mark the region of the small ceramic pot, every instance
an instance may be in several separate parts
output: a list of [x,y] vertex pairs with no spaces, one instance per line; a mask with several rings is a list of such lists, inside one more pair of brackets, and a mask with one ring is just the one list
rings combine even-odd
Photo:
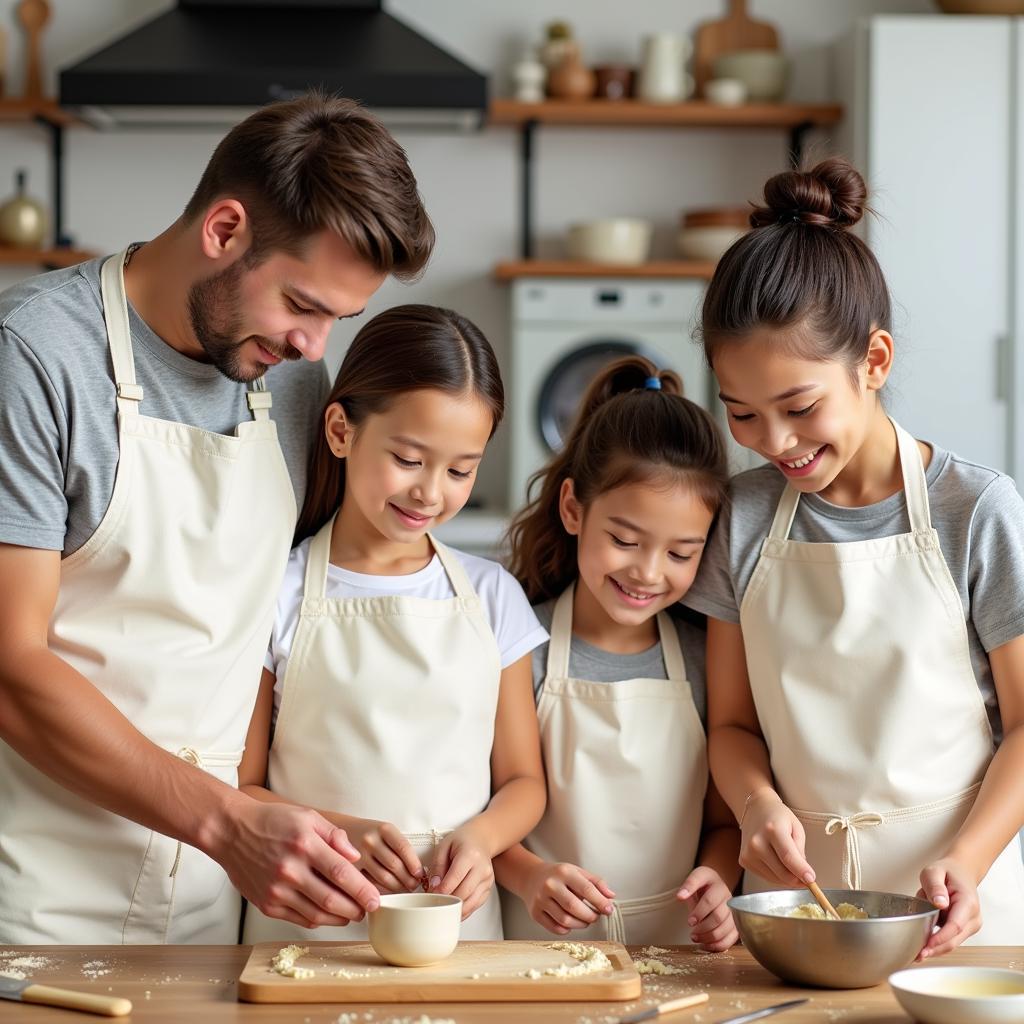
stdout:
[[711,103],[723,106],[737,106],[743,104],[747,98],[747,89],[745,83],[738,79],[726,78],[716,78],[706,82],[703,90],[705,99]]
[[595,94],[596,98],[608,100],[619,100],[628,98],[633,95],[635,75],[634,69],[627,65],[619,64],[594,67],[596,86]]
[[418,892],[381,895],[379,909],[368,914],[368,935],[370,944],[376,953],[387,962],[397,966],[408,967],[428,966],[446,959],[458,945],[461,920],[462,902],[458,897]]
[[589,98],[593,95],[595,86],[595,77],[593,72],[583,64],[578,47],[573,44],[561,61],[548,76],[547,91],[552,98],[571,100],[580,100]]

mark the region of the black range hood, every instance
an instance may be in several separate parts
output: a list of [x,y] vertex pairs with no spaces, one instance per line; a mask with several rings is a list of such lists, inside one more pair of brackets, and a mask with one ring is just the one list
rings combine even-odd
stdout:
[[59,100],[97,125],[234,123],[248,110],[272,101],[293,97],[314,86],[358,100],[391,122],[470,127],[479,125],[486,107],[485,77],[382,10],[379,0],[180,0],[176,6],[59,74]]

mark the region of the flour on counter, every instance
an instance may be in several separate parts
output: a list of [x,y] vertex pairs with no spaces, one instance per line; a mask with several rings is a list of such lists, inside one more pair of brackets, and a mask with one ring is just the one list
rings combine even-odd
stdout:
[[556,967],[549,967],[543,970],[533,969],[522,972],[520,976],[537,979],[547,975],[560,978],[577,977],[606,970],[611,970],[613,966],[604,952],[595,947],[577,942],[556,942],[547,944],[547,948],[565,953],[579,962],[575,965],[562,964]]
[[271,970],[283,976],[298,979],[307,979],[315,976],[315,971],[309,968],[300,967],[296,965],[297,960],[309,952],[308,947],[292,944],[281,949],[271,960]]

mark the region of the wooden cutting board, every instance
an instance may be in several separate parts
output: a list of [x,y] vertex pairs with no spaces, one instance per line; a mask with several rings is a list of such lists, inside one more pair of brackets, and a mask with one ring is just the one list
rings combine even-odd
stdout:
[[778,49],[778,35],[776,29],[768,23],[755,21],[747,17],[746,0],[729,0],[729,12],[723,19],[702,24],[696,32],[693,60],[693,71],[698,95],[703,95],[704,83],[713,76],[713,62],[720,55],[738,50],[755,49]]
[[240,1000],[265,1003],[348,1002],[483,1002],[626,1001],[641,996],[642,980],[624,946],[610,942],[586,943],[602,949],[613,964],[613,969],[575,977],[526,977],[524,972],[579,963],[575,959],[540,942],[513,941],[461,942],[451,956],[440,964],[419,968],[401,968],[388,965],[376,955],[368,943],[303,942],[310,950],[297,964],[317,971],[314,977],[306,979],[287,978],[270,970],[271,958],[288,943],[278,942],[255,944],[239,979],[238,993]]

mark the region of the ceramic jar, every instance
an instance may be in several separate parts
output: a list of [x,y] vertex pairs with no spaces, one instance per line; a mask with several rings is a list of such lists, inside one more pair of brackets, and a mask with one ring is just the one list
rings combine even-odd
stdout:
[[512,77],[514,85],[514,94],[517,101],[534,103],[543,101],[545,92],[545,84],[548,72],[544,64],[531,53],[525,53],[520,60],[512,69]]
[[26,248],[38,247],[43,241],[47,228],[46,212],[41,203],[26,194],[27,173],[23,170],[19,170],[16,175],[17,191],[15,196],[0,206],[0,242],[17,247]]
[[685,70],[685,63],[693,48],[686,35],[670,32],[659,32],[644,37],[637,91],[639,99],[654,103],[673,103],[682,101],[690,95],[694,86],[693,77]]
[[595,77],[593,72],[583,64],[578,47],[574,42],[567,50],[561,61],[548,76],[548,94],[553,98],[569,100],[580,100],[589,98],[593,95],[595,87]]

